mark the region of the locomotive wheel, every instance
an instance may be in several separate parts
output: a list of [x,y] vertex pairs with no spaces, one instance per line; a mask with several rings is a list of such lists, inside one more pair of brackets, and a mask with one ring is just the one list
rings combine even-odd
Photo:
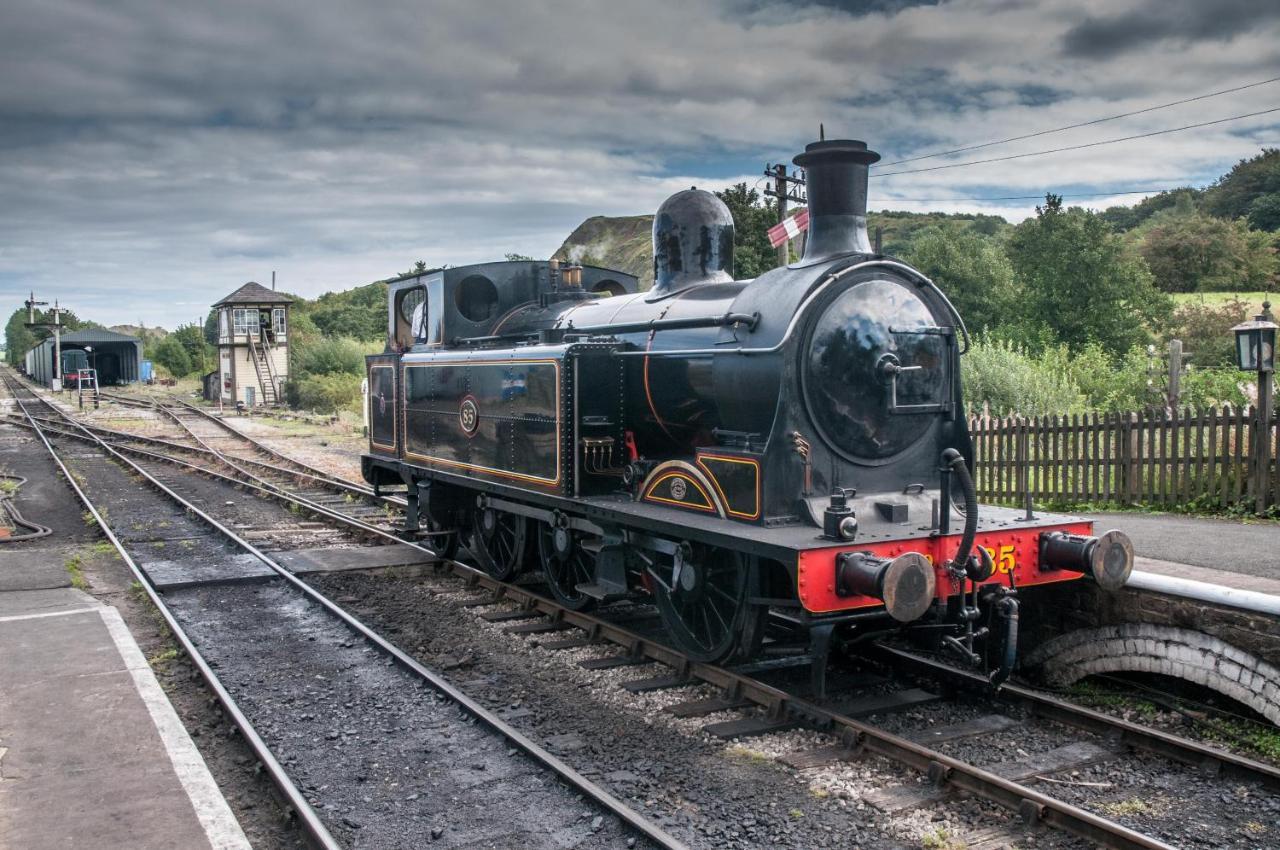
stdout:
[[433,534],[427,538],[429,547],[441,558],[445,560],[455,560],[459,550],[461,530],[445,535],[435,534],[446,529],[446,526],[435,520],[428,517],[426,521],[426,530]]
[[477,512],[470,540],[471,549],[482,569],[498,581],[509,581],[523,569],[528,550],[527,543],[528,520],[522,516],[486,508]]
[[733,551],[696,544],[682,544],[677,555],[663,558],[651,568],[654,600],[665,626],[677,648],[696,661],[716,663],[749,657],[758,650],[768,609],[747,601],[758,592],[759,576],[756,561]]
[[592,608],[597,600],[577,590],[577,584],[594,582],[595,576],[595,554],[583,546],[584,538],[566,527],[540,522],[538,526],[539,537],[538,544],[541,565],[549,588],[554,598],[562,605],[571,610],[582,611]]
[[[444,521],[450,518],[439,519],[430,515],[426,515],[424,524],[427,531],[432,533],[424,542],[443,560],[456,560],[468,523],[468,513],[464,510],[459,509],[452,512],[451,521]],[[436,533],[453,529],[453,533],[445,535]]]

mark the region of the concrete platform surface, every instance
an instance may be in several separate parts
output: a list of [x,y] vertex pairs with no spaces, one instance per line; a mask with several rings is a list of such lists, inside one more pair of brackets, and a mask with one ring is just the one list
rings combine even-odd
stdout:
[[1280,521],[1253,521],[1130,512],[1089,514],[1099,531],[1115,528],[1122,530],[1132,539],[1137,557],[1280,581]]
[[213,848],[217,850],[248,850],[246,837],[117,610],[71,587],[0,592],[0,847],[33,850],[48,848]]

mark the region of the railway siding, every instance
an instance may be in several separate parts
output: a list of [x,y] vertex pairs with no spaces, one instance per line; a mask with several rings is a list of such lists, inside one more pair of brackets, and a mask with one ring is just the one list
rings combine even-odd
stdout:
[[[111,503],[113,510],[98,510],[98,522],[111,529],[142,573],[157,565],[184,586],[158,596],[185,642],[217,676],[254,735],[267,741],[273,758],[291,778],[303,777],[306,801],[341,844],[375,848],[438,843],[442,846],[599,847],[683,847],[638,815],[593,793],[589,782],[573,774],[452,689],[279,567],[271,578],[242,583],[243,563],[229,564],[212,585],[199,581],[212,563],[242,559],[245,550],[270,566],[272,562],[205,513],[220,505],[236,505],[227,484],[177,472],[157,461],[151,470],[116,458],[55,433],[50,442],[90,502]],[[273,503],[257,502],[255,512],[289,525],[295,517]],[[183,567],[196,569],[182,582]],[[334,839],[320,830],[322,845]],[[495,804],[505,816],[492,817]],[[136,479],[150,477],[150,487]]]

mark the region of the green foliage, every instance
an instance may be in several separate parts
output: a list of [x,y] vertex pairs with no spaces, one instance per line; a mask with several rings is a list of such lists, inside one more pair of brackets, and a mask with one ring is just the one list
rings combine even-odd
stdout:
[[13,366],[17,366],[24,362],[25,354],[40,341],[32,330],[25,327],[27,315],[26,310],[19,308],[10,316],[5,329],[6,355],[8,363]]
[[752,279],[777,266],[777,250],[771,246],[766,231],[778,222],[777,206],[770,200],[761,198],[757,190],[748,187],[746,183],[739,183],[715,194],[727,205],[733,216],[735,229],[734,262],[734,277],[739,280]]
[[174,333],[168,336],[165,340],[176,340],[186,352],[190,367],[186,373],[180,373],[174,372],[175,376],[180,377],[193,371],[203,374],[213,368],[217,361],[217,352],[215,347],[208,344],[205,339],[204,330],[201,326],[194,324],[180,326]]
[[982,409],[984,402],[991,414],[1001,416],[1077,412],[1085,409],[1085,398],[1077,386],[1052,363],[1043,358],[1038,358],[1014,342],[978,337],[962,360],[962,380],[966,403],[972,409]]
[[1235,298],[1224,303],[1202,302],[1183,302],[1176,307],[1163,335],[1163,342],[1173,339],[1181,340],[1188,354],[1187,360],[1199,367],[1233,367],[1235,360],[1235,348],[1233,326],[1251,317],[1258,307]]
[[1255,157],[1238,162],[1232,170],[1215,182],[1205,193],[1203,207],[1209,213],[1216,216],[1233,219],[1249,215],[1255,202],[1262,197],[1280,194],[1280,148],[1267,148]]
[[218,324],[219,318],[219,311],[215,309],[211,309],[203,325],[203,335],[206,342],[211,346],[216,346],[219,340],[219,328]]
[[334,413],[340,410],[358,409],[361,398],[361,374],[336,373],[309,375],[292,382],[286,394],[293,397],[289,400],[295,407],[322,413]]
[[341,292],[325,293],[313,302],[299,301],[290,312],[307,316],[320,334],[329,337],[350,337],[362,340],[384,339],[386,334],[387,284],[380,281]]
[[1121,233],[1135,229],[1159,212],[1173,208],[1181,202],[1188,202],[1197,209],[1204,191],[1189,187],[1183,187],[1144,198],[1133,206],[1113,206],[1102,212],[1101,216],[1116,232]]
[[1245,376],[1233,367],[1227,367],[1208,369],[1197,369],[1193,367],[1181,377],[1179,406],[1204,407],[1220,407],[1226,403],[1239,408],[1245,406],[1250,402],[1243,389]]
[[1050,329],[1056,339],[1075,352],[1095,341],[1111,354],[1121,353],[1134,344],[1147,342],[1158,317],[1168,314],[1172,302],[1153,287],[1151,277],[1142,259],[1126,252],[1121,238],[1113,233],[1100,215],[1078,208],[1063,209],[1060,196],[1048,195],[1044,207],[1037,207],[1037,216],[1016,226],[1008,242],[1009,256],[1024,292],[1019,300],[1024,323],[1041,323]]
[[355,375],[362,375],[364,371],[365,356],[368,352],[369,346],[351,338],[321,338],[295,350],[295,370],[302,375],[344,374]]
[[1211,216],[1195,209],[1188,197],[1183,196],[1176,206],[1155,216],[1134,234],[1140,240],[1139,249],[1159,289],[1170,292],[1215,291],[1236,291],[1259,288],[1265,285],[1278,268],[1270,234],[1251,229],[1243,219],[1228,220]]
[[532,261],[533,257],[524,255],[517,253],[508,253],[503,256],[508,262],[527,261]]
[[[42,328],[27,328],[25,324],[29,315],[24,307],[20,307],[12,313],[5,327],[6,357],[10,365],[17,366],[23,363],[27,352],[33,347],[52,335],[52,331]],[[60,315],[64,333],[90,328],[98,328],[102,327],[99,323],[80,319],[72,310],[62,309]],[[53,321],[53,309],[35,310],[35,322]]]
[[193,366],[189,355],[182,342],[177,339],[175,334],[171,334],[155,344],[149,356],[157,364],[165,369],[175,377],[184,377],[192,372]]
[[921,213],[885,210],[868,214],[868,225],[873,242],[877,228],[881,231],[882,251],[887,254],[904,257],[914,253],[913,242],[926,234],[940,230],[952,234],[971,234],[998,239],[1006,234],[1011,226],[1002,217],[978,214],[960,213],[949,214],[937,212]]
[[1280,192],[1274,192],[1269,194],[1258,196],[1249,206],[1247,219],[1248,225],[1256,230],[1275,232],[1280,230]]
[[974,330],[984,327],[993,328],[1005,322],[1015,313],[1018,294],[1011,264],[1003,249],[998,243],[971,230],[963,230],[935,225],[919,231],[902,257],[935,281]]

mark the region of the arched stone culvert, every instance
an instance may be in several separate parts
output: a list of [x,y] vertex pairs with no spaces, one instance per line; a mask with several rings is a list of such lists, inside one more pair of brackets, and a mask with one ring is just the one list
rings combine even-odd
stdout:
[[1090,675],[1110,673],[1137,672],[1163,675],[1201,685],[1249,707],[1280,726],[1280,668],[1219,639],[1197,631],[1153,624],[1124,624],[1075,631],[1054,638],[1040,645],[1022,661],[1023,670],[1036,671],[1048,685],[1066,686]]

